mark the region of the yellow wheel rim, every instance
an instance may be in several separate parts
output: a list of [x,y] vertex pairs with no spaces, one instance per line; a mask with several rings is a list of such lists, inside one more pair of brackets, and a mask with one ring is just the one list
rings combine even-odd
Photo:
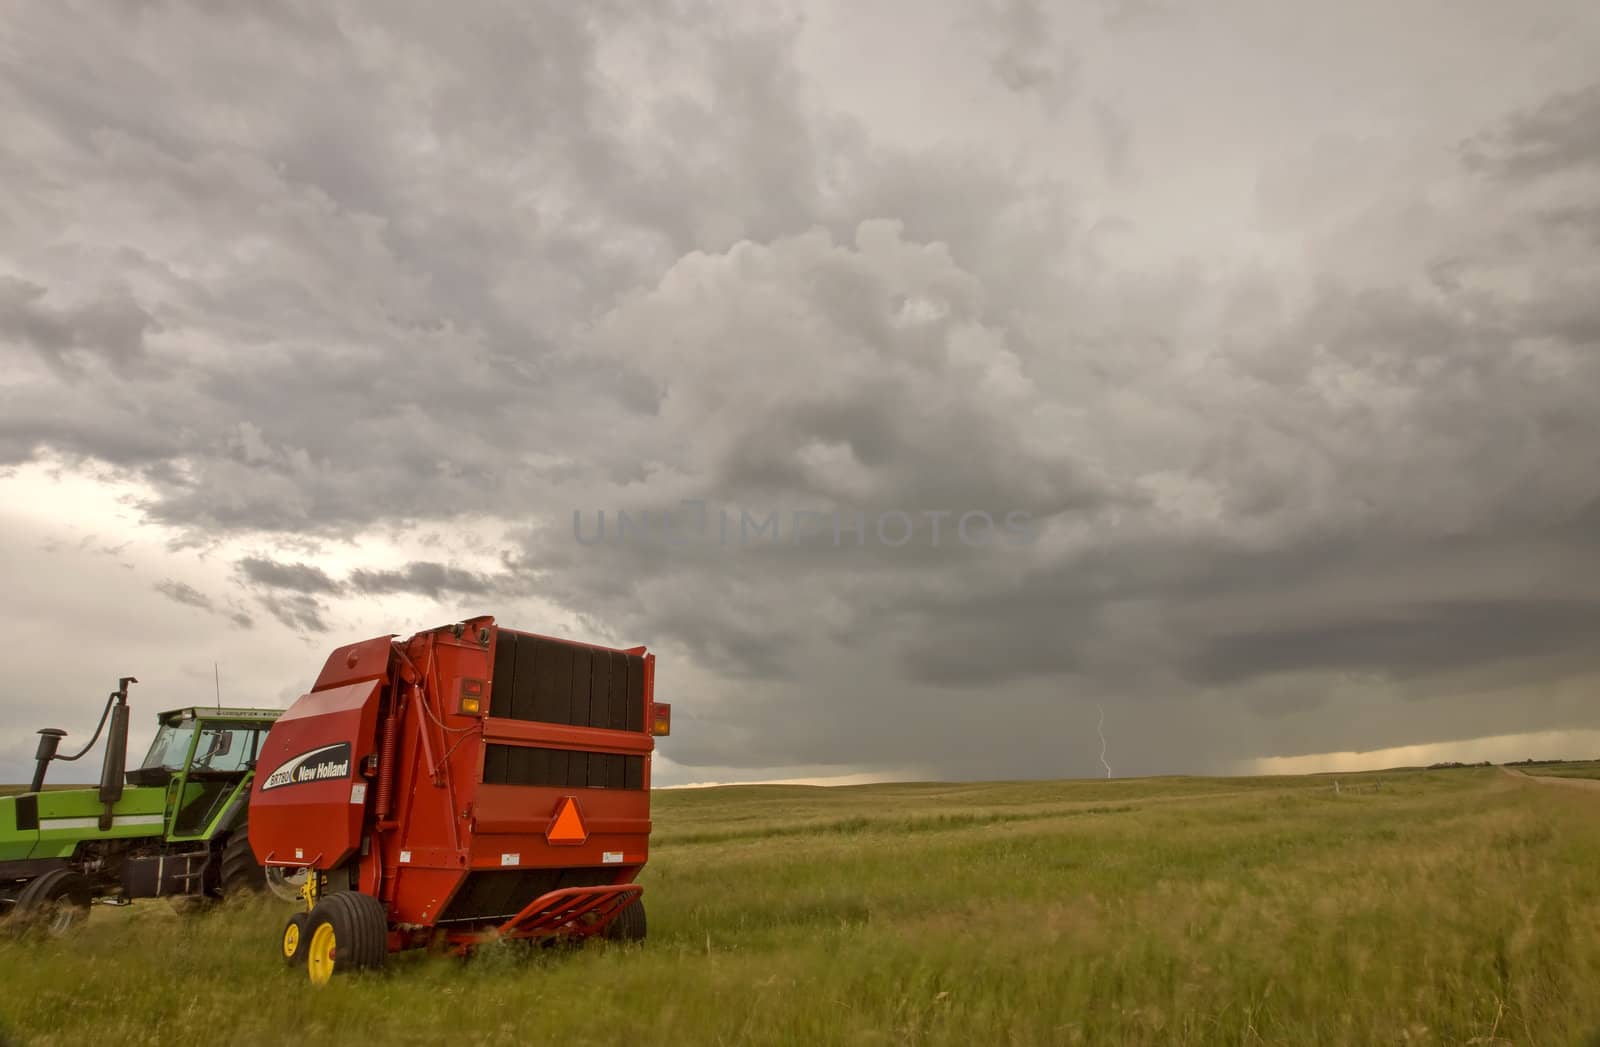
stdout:
[[336,943],[334,930],[330,924],[325,922],[317,925],[311,936],[308,951],[308,968],[310,979],[314,984],[326,984],[334,972]]
[[285,927],[282,945],[285,958],[292,958],[296,953],[299,943],[300,932],[298,924],[291,922]]

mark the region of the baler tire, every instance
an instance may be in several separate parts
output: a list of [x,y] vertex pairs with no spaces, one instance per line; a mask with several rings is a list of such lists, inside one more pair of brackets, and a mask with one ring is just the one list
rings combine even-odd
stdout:
[[60,938],[69,933],[88,917],[93,898],[93,890],[88,880],[72,869],[58,868],[44,873],[27,883],[21,890],[12,909],[12,922],[18,930],[26,932],[39,931],[51,937]]
[[[300,911],[291,915],[286,922],[281,939],[281,951],[285,964],[291,968],[306,963],[307,944],[310,937],[310,912]],[[290,935],[291,927],[294,931],[292,942]]]
[[310,913],[308,921],[310,935],[304,952],[308,973],[314,983],[323,984],[334,974],[357,970],[381,969],[387,955],[387,913],[383,904],[374,897],[354,891],[341,891],[324,896]]
[[605,928],[601,935],[607,940],[641,942],[645,940],[647,928],[645,911],[642,898],[636,898],[620,910]]
[[231,833],[222,850],[220,868],[220,888],[223,898],[264,893],[268,888],[265,869],[257,860],[248,840],[248,824],[242,824]]

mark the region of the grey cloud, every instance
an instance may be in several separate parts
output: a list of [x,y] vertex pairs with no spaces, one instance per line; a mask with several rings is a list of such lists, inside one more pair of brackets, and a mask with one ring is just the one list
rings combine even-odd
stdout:
[[1263,622],[1251,631],[1214,639],[1188,666],[1194,680],[1209,684],[1228,684],[1244,678],[1286,671],[1329,670],[1365,672],[1404,677],[1457,669],[1464,665],[1549,655],[1582,648],[1600,627],[1600,601],[1507,600],[1397,607],[1356,620],[1336,621],[1310,627],[1272,628]]
[[203,593],[186,583],[175,581],[169,579],[157,584],[156,589],[175,602],[203,610],[210,611],[214,610],[214,603]]
[[1136,176],[1136,167],[1133,157],[1132,131],[1127,121],[1112,104],[1098,100],[1092,108],[1096,131],[1101,144],[1106,175],[1113,180],[1127,179]]
[[[974,572],[960,558],[746,551],[710,556],[671,550],[652,560],[606,550],[591,561],[532,542],[530,559],[555,567],[564,600],[608,608],[609,619],[644,634],[677,639],[700,660],[783,687],[806,679],[818,716],[849,724],[862,749],[909,760],[930,745],[948,760],[956,738],[933,727],[898,748],[887,699],[819,669],[812,652],[878,652],[869,671],[880,687],[1034,688],[1055,679],[1078,693],[1211,693],[1224,686],[1243,690],[1254,716],[1310,715],[1350,676],[1398,681],[1423,709],[1422,697],[1461,693],[1462,675],[1594,671],[1580,654],[1595,608],[1580,595],[1598,579],[1574,562],[1569,526],[1596,502],[1581,448],[1595,441],[1593,359],[1584,326],[1562,322],[1555,365],[1531,367],[1513,349],[1585,299],[1557,296],[1525,320],[1520,305],[1466,291],[1440,302],[1396,290],[1366,291],[1327,282],[1302,313],[1277,320],[1215,362],[1212,384],[1171,388],[1173,419],[1193,438],[1165,445],[1153,459],[1135,445],[1118,448],[1120,476],[1141,467],[1152,477],[1186,476],[1222,518],[1213,526],[1158,488],[1101,491],[1074,507],[1036,503],[1042,514],[1067,532],[1110,514],[1124,517],[1122,537],[1104,534],[1080,553],[1057,557],[1042,549],[1009,571],[1001,560]],[[890,328],[862,308],[873,296],[806,270],[828,292],[800,308],[786,301],[773,315],[809,317],[805,347],[786,350],[782,335],[723,334],[701,310],[683,344],[711,354],[719,344],[774,346],[764,377],[786,391],[781,404],[763,400],[759,389],[723,396],[720,375],[667,405],[661,419],[712,417],[699,397],[716,396],[715,429],[700,428],[701,447],[728,446],[716,491],[755,502],[781,491],[797,502],[838,500],[849,469],[894,459],[898,467],[871,489],[881,497],[941,494],[944,477],[965,493],[1021,493],[1035,465],[1022,455],[983,452],[1000,476],[976,483],[938,438],[912,440],[928,457],[896,460],[892,434],[908,417],[860,411],[858,425],[839,428],[857,390],[864,405],[928,400],[887,394],[859,369],[875,348],[896,344]],[[850,345],[848,392],[828,396],[828,413],[796,415],[787,361],[828,374],[832,345]],[[1518,571],[1561,578],[1566,598],[1528,601]],[[847,455],[812,473],[800,451],[816,440],[835,440]],[[741,255],[741,279],[760,287],[773,260],[754,250]],[[1159,355],[1129,373],[1159,390]],[[982,431],[966,417],[951,433],[982,448]],[[845,336],[818,319],[835,309],[854,324]],[[1517,716],[1482,716],[1484,730],[1517,729]],[[667,355],[660,374],[698,370],[686,357]],[[671,312],[663,309],[638,329],[668,331]],[[922,576],[876,569],[895,556]],[[773,715],[765,702],[740,717],[745,724]],[[748,431],[729,418],[736,404],[751,411]],[[695,269],[694,287],[717,287],[708,269]],[[746,288],[720,300],[772,299]],[[999,431],[1018,435],[1014,408]],[[805,286],[797,277],[778,276],[777,287]],[[1205,419],[1232,417],[1220,430]]]
[[[416,560],[396,569],[355,569],[343,580],[335,579],[319,567],[304,563],[287,563],[263,557],[245,557],[236,563],[238,574],[253,586],[268,591],[257,596],[258,601],[278,620],[296,627],[321,632],[327,628],[321,616],[327,610],[321,598],[350,594],[411,593],[436,598],[449,594],[477,596],[491,594],[506,583],[506,576],[494,577],[435,562]],[[249,617],[237,614],[234,619],[244,626]]]
[[1591,246],[1600,246],[1600,205],[1581,205],[1549,207],[1539,212],[1539,220],[1553,233],[1570,232],[1588,240]]
[[413,561],[396,570],[373,570],[359,569],[352,572],[348,580],[351,588],[360,593],[388,593],[401,592],[416,593],[435,598],[448,593],[464,595],[484,595],[493,591],[495,583],[493,579],[477,573],[434,562]]
[[1051,8],[1035,0],[998,0],[986,6],[977,22],[993,40],[989,67],[997,80],[1013,92],[1036,94],[1050,112],[1058,112],[1073,94],[1076,84],[1078,59],[1058,38]]
[[342,587],[320,568],[302,563],[284,563],[260,557],[249,557],[239,560],[237,568],[248,581],[263,587],[303,594],[330,594],[338,592]]
[[[18,170],[48,204],[14,221],[44,231],[81,203],[120,200],[126,223],[180,224],[218,260],[201,275],[143,241],[141,271],[173,343],[227,345],[226,353],[187,354],[180,380],[141,388],[138,412],[112,385],[0,393],[0,445],[15,461],[42,445],[140,467],[157,487],[150,515],[180,526],[336,532],[361,527],[373,513],[432,516],[532,497],[572,466],[527,460],[567,439],[563,405],[601,400],[646,410],[622,377],[553,355],[571,327],[698,242],[802,229],[817,206],[808,148],[812,133],[793,96],[782,31],[754,25],[711,36],[662,20],[633,24],[611,12],[550,6],[469,24],[420,12],[401,15],[357,46],[331,18],[317,32],[260,19],[256,30],[296,55],[297,76],[262,75],[274,92],[271,105],[229,90],[242,72],[202,62],[177,76],[160,24],[200,39],[186,54],[226,53],[235,31],[226,19],[187,19],[178,11],[152,11],[150,31],[126,48],[115,17],[93,23],[117,57],[104,66],[71,56],[6,69],[7,82],[38,119],[70,129],[48,182],[39,171]],[[738,118],[689,94],[661,96],[653,109],[668,137],[625,135],[627,97],[613,92],[594,67],[611,36],[670,35],[664,54],[705,66]],[[38,55],[50,55],[71,16],[42,12],[17,28]],[[486,95],[439,73],[462,68],[498,84]],[[516,163],[481,165],[456,159],[498,153],[517,140]],[[271,245],[244,265],[227,245]],[[442,142],[426,159],[407,152],[419,138]],[[677,149],[683,137],[707,141],[703,156]],[[47,190],[66,180],[74,183],[77,200]],[[527,178],[542,186],[538,202],[525,195]],[[179,431],[154,420],[183,417]],[[696,19],[722,15],[688,7]]]
[[[238,574],[256,590],[254,597],[256,604],[285,627],[297,632],[321,634],[328,631],[326,598],[341,593],[345,588],[319,567],[303,563],[286,563],[263,557],[245,557],[234,564]],[[255,622],[242,611],[232,613],[231,619],[242,628],[252,628]]]
[[1107,25],[1118,28],[1138,26],[1167,15],[1172,11],[1166,0],[1102,0],[1103,16]]
[[1463,157],[1471,167],[1507,177],[1530,178],[1564,172],[1592,172],[1600,166],[1600,82],[1581,89],[1555,96],[1536,106],[1511,116],[1497,128],[1463,143]]
[[[330,631],[325,617],[326,607],[315,598],[304,594],[291,593],[270,593],[257,596],[257,602],[264,610],[285,627],[296,632],[321,634]],[[249,616],[235,615],[233,620],[245,628]]]
[[[305,563],[288,563],[262,557],[247,557],[237,561],[236,570],[250,585],[267,591],[256,593],[257,603],[277,620],[296,630],[321,633],[328,630],[326,599],[348,594],[411,593],[437,599],[448,594],[475,596],[489,595],[506,584],[507,576],[493,577],[435,562],[414,561],[394,569],[355,569],[343,580],[335,579],[321,568]],[[242,627],[249,628],[254,624],[247,614],[236,612],[231,618]]]
[[[225,618],[239,629],[254,629],[255,621],[248,613],[238,608],[235,600],[229,599],[220,604],[207,594],[184,582],[167,579],[154,586],[158,592],[177,603],[204,611]],[[276,598],[269,594],[267,598],[276,602]]]
[[0,339],[12,339],[32,348],[61,376],[72,381],[84,373],[88,359],[98,358],[121,378],[146,357],[145,337],[156,326],[150,315],[124,293],[78,305],[58,305],[48,302],[46,288],[22,279],[0,275]]

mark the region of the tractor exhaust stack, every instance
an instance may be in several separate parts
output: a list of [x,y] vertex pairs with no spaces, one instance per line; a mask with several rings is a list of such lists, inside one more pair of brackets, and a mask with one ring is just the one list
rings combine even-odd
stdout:
[[55,758],[61,739],[66,736],[66,731],[56,728],[44,728],[37,732],[40,736],[36,753],[36,766],[29,792],[36,793],[42,791],[48,765]]
[[128,682],[132,682],[132,678],[124,678],[115,696],[117,701],[110,711],[110,723],[103,763],[98,796],[104,806],[99,818],[99,826],[103,832],[112,827],[114,807],[123,795],[128,730],[129,710],[126,703]]
[[67,762],[79,760],[94,747],[109,721],[111,729],[103,762],[98,796],[106,808],[100,819],[102,831],[110,828],[112,807],[122,796],[126,755],[128,720],[127,698],[129,685],[138,682],[134,677],[119,678],[119,687],[109,695],[101,719],[89,741],[81,750],[70,756],[58,755],[59,744],[67,732],[54,728],[39,729],[40,738],[36,752],[36,767],[30,791],[34,793],[41,791],[49,763],[57,759]]

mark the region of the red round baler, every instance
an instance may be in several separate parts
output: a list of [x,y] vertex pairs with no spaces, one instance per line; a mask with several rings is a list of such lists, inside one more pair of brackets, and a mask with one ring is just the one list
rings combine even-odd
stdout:
[[249,842],[261,863],[303,873],[306,909],[290,918],[282,933],[282,956],[321,983],[337,972],[381,966],[388,952],[425,946],[461,951],[494,939],[607,937],[638,940],[646,933],[641,888],[634,881],[648,858],[650,766],[655,737],[670,731],[670,706],[653,701],[654,657],[643,648],[614,649],[505,629],[488,615],[400,639],[381,637],[334,650],[312,688],[274,724],[260,752],[249,804]]

